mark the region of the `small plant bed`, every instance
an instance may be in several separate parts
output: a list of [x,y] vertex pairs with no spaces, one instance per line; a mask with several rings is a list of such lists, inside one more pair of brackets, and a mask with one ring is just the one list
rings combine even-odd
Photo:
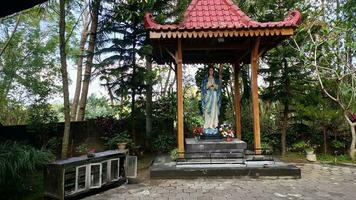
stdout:
[[38,170],[25,178],[24,182],[25,184],[29,189],[29,190],[27,194],[25,194],[24,200],[37,200],[42,199],[44,198],[43,191],[43,172],[42,170]]
[[[318,154],[318,163],[331,164],[341,165],[344,164],[349,164],[356,165],[356,161],[352,161],[350,157],[347,155],[339,155],[335,156],[330,154]],[[297,152],[287,152],[285,156],[280,158],[282,161],[296,163],[310,163],[305,158],[305,154]]]
[[304,153],[296,152],[288,152],[284,155],[286,156],[281,157],[281,160],[286,162],[299,163],[304,163],[308,161],[305,159],[305,155]]
[[330,154],[321,154],[317,156],[320,163],[333,164],[352,164],[356,166],[356,161],[352,161],[350,157],[347,155],[339,155],[335,156]]
[[154,159],[156,154],[148,153],[146,153],[139,157],[137,165],[137,181],[139,182],[143,182],[147,180],[149,180],[149,169]]

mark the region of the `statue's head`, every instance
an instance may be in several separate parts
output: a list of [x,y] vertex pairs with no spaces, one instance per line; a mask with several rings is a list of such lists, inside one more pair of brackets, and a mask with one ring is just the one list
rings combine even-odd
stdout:
[[210,75],[213,76],[214,74],[214,68],[215,67],[211,66],[209,68],[209,77]]

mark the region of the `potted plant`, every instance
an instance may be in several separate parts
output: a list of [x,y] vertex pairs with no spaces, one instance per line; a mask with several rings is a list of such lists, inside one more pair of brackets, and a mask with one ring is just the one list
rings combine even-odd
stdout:
[[80,155],[86,155],[88,151],[88,145],[84,143],[80,144],[80,145],[76,147],[75,152]]
[[304,150],[306,153],[306,160],[310,161],[311,162],[315,162],[317,160],[315,152],[316,146],[310,145],[310,142],[309,142],[307,143],[306,144]]
[[120,150],[125,150],[127,145],[127,141],[123,141],[125,140],[122,141],[117,143],[117,148]]
[[130,142],[132,142],[131,138],[130,140],[130,135],[126,132],[121,132],[123,133],[118,134],[116,138],[117,144],[119,150],[122,150],[126,149]]
[[193,132],[194,137],[197,142],[199,141],[201,136],[203,135],[203,131],[204,131],[202,127],[194,127],[192,132]]
[[96,149],[94,148],[92,148],[88,150],[87,155],[88,158],[95,157],[95,155]]
[[309,155],[314,154],[314,150],[315,151],[312,147],[306,147],[305,150],[306,154]]
[[230,125],[226,125],[224,124],[220,126],[220,129],[219,129],[222,136],[225,137],[227,142],[231,142],[234,137],[235,137],[234,132],[234,131],[231,127]]

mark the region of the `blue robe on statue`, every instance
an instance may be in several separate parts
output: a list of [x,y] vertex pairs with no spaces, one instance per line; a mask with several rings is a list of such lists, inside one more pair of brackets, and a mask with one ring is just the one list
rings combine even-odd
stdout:
[[204,116],[204,135],[207,136],[217,136],[219,135],[218,128],[218,122],[219,124],[218,118],[220,114],[221,100],[221,85],[219,79],[212,77],[207,77],[203,80],[201,88],[202,94],[202,109]]

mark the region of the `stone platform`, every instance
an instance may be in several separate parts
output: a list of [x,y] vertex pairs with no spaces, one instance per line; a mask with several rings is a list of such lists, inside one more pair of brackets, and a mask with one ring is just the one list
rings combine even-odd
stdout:
[[245,142],[235,138],[230,143],[222,139],[214,139],[196,141],[192,138],[186,138],[186,152],[183,154],[178,154],[180,158],[176,161],[172,161],[169,156],[160,156],[155,159],[150,169],[150,177],[154,179],[173,179],[188,178],[211,177],[226,177],[230,178],[237,177],[255,177],[265,176],[297,178],[301,178],[301,173],[300,169],[294,166],[275,160],[272,155],[255,155],[253,152],[246,150],[247,146]]
[[158,156],[154,161],[150,169],[150,179],[179,179],[209,177],[228,178],[251,177],[249,178],[270,177],[279,177],[296,179],[297,178],[301,178],[301,170],[296,166],[281,162],[269,161],[260,161],[246,160],[242,163],[222,163],[218,164],[194,163],[189,163],[182,165],[177,164],[177,162],[171,160],[170,156]]

